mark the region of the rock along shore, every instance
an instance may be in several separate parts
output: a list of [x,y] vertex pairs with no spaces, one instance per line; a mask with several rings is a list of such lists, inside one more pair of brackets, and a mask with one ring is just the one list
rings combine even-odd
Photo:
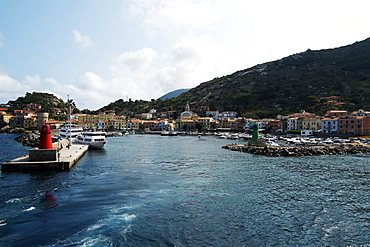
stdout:
[[22,135],[15,138],[14,140],[20,143],[22,144],[20,145],[32,147],[37,147],[39,143],[40,135],[38,134],[33,133],[29,133],[29,134]]
[[330,155],[343,155],[363,153],[369,153],[369,150],[361,146],[349,146],[341,145],[319,146],[262,146],[252,146],[247,144],[243,145],[234,143],[227,145],[223,146],[222,148],[234,151],[244,152],[258,155],[262,155],[276,157],[302,156]]

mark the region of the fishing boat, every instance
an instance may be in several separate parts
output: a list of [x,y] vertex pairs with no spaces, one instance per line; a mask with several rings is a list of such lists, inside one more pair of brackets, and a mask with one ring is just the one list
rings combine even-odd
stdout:
[[77,143],[88,145],[89,145],[89,148],[102,149],[103,149],[106,143],[107,143],[106,132],[96,131],[85,131],[78,135],[75,141]]

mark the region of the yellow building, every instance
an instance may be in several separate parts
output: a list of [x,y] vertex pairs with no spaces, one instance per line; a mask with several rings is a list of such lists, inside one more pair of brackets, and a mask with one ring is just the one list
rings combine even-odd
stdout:
[[305,130],[310,130],[317,131],[321,129],[321,119],[320,119],[316,117],[299,117],[298,120],[298,129]]
[[98,122],[104,121],[108,121],[112,119],[114,119],[115,115],[112,113],[108,114],[102,113],[104,114],[99,114],[98,117]]
[[198,123],[202,125],[202,129],[206,129],[207,130],[211,129],[211,121],[214,120],[210,117],[198,117]]
[[131,129],[137,130],[140,129],[141,125],[145,122],[143,120],[135,119],[131,119],[129,122],[131,126]]
[[128,128],[128,124],[127,126],[128,121],[125,120],[113,119],[109,121],[109,125],[112,126],[113,126],[114,129],[119,130],[123,130]]
[[78,125],[83,128],[86,129],[95,129],[98,122],[98,116],[96,115],[81,115],[79,116],[78,117]]
[[25,119],[24,117],[23,128],[28,129],[32,129],[37,128],[38,124],[37,118],[35,117],[26,117]]
[[14,117],[13,115],[5,113],[6,112],[4,112],[0,114],[0,121],[2,121],[6,123],[9,123],[10,119]]
[[182,130],[186,130],[184,131],[190,130],[194,130],[195,128],[195,122],[194,120],[186,119],[182,119],[181,121],[180,119],[179,125],[179,129]]

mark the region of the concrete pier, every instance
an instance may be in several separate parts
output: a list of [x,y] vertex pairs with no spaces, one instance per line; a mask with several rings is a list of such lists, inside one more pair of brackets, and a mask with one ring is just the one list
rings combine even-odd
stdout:
[[13,171],[36,170],[68,170],[73,167],[80,158],[86,153],[88,149],[88,145],[77,144],[73,144],[71,147],[67,148],[67,147],[60,149],[57,153],[57,158],[54,160],[42,160],[34,161],[30,160],[30,155],[25,155],[14,159],[9,161],[2,164],[1,171]]

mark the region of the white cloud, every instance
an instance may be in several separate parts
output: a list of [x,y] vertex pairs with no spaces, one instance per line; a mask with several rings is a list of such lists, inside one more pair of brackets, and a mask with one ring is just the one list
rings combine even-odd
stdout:
[[0,74],[0,78],[1,90],[3,92],[8,92],[6,93],[12,92],[16,92],[21,90],[24,91],[24,85],[16,80],[12,78],[5,74],[1,75]]
[[83,35],[79,32],[75,30],[71,31],[73,32],[75,45],[81,50],[87,49],[93,45],[93,42],[89,36],[85,36]]
[[[150,4],[145,1],[135,2],[136,8],[144,9],[146,17],[146,24],[161,28],[167,28],[176,29],[176,27],[182,27],[194,29],[194,28],[203,27],[213,23],[219,21],[222,10],[218,8],[218,1],[177,1],[164,0],[160,1],[154,1]],[[134,13],[134,8],[131,9]]]
[[147,48],[142,49],[135,52],[125,52],[118,56],[115,60],[115,64],[113,64],[110,68],[112,72],[117,73],[122,73],[122,71],[129,72],[131,75],[131,73],[135,73],[137,71],[141,71],[148,68],[150,66],[157,55],[157,53],[152,49],[147,47]]
[[0,74],[0,82],[1,88],[0,95],[0,99],[6,99],[6,102],[5,101],[1,102],[0,103],[7,103],[10,100],[14,100],[23,95],[29,90],[32,89],[25,83],[23,83],[16,80],[12,78],[6,74]]
[[42,80],[41,82],[40,76],[36,75],[32,76],[27,76],[29,75],[25,76],[25,79],[23,83],[29,87],[30,88],[37,88],[41,86],[42,84]]

